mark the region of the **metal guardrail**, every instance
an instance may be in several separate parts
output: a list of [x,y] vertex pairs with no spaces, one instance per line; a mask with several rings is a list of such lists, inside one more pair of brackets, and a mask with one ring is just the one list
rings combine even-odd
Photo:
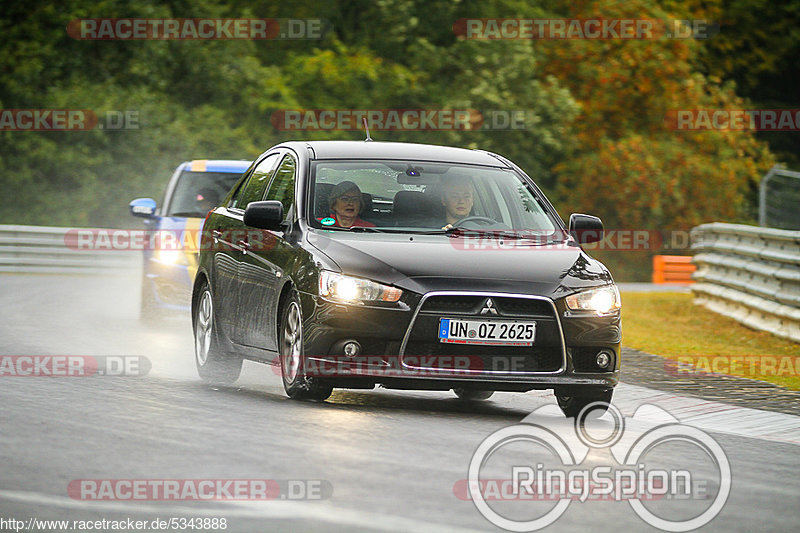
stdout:
[[67,246],[66,237],[69,228],[38,226],[0,225],[0,273],[5,272],[62,274],[129,274],[137,269],[141,263],[141,255],[130,251],[92,250],[77,250]]
[[800,172],[791,171],[775,166],[760,180],[759,193],[759,225],[763,227],[769,227],[792,230],[800,230],[800,213],[797,208],[800,203]]
[[693,277],[696,282],[691,288],[695,296],[695,302],[753,328],[767,331],[800,343],[800,231],[781,230],[733,224],[711,223],[693,228],[691,232],[692,249],[695,253],[693,261],[698,267]]

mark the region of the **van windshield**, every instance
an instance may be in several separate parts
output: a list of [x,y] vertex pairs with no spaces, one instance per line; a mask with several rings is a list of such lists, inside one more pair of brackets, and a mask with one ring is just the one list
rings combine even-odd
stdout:
[[165,216],[197,217],[201,218],[205,217],[209,210],[218,205],[241,176],[241,173],[218,172],[199,172],[183,171],[179,177],[172,194]]

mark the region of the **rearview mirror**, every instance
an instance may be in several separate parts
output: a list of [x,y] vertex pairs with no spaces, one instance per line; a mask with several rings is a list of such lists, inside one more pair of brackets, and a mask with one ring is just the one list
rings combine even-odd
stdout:
[[589,215],[576,213],[571,215],[569,221],[569,231],[572,236],[578,243],[583,244],[597,242],[603,239],[604,233],[603,223],[600,218]]
[[260,229],[271,230],[280,230],[284,217],[282,202],[275,200],[250,202],[245,209],[243,220],[245,225]]
[[155,200],[151,198],[139,198],[129,202],[129,208],[131,215],[146,218],[151,218],[155,215],[157,204]]

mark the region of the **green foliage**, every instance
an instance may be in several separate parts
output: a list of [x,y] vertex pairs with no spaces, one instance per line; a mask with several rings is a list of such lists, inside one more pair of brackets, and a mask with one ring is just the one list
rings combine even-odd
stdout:
[[[750,131],[675,131],[665,119],[670,111],[706,109],[747,109],[747,102],[735,94],[733,83],[721,84],[719,79],[696,71],[694,66],[704,42],[672,39],[645,40],[579,40],[542,42],[539,48],[545,72],[557,78],[577,100],[582,111],[570,127],[574,150],[554,167],[557,178],[556,202],[561,212],[590,212],[602,217],[607,228],[666,231],[687,230],[697,224],[710,221],[751,222],[755,221],[755,191],[758,180],[775,161],[765,145]],[[643,18],[658,20],[688,19],[695,15],[667,1],[662,4],[653,0],[631,0],[624,3],[585,1],[577,5],[565,1],[557,15],[579,18],[605,17],[622,19]],[[652,255],[661,251],[653,249],[650,253],[610,252],[599,253],[613,270],[628,272],[628,278],[649,279]]]
[[[511,158],[536,179],[565,215],[581,211],[602,216],[608,228],[683,229],[711,220],[752,221],[756,179],[774,162],[765,144],[748,132],[675,132],[664,124],[667,110],[748,107],[730,80],[755,91],[763,77],[785,69],[787,54],[797,49],[797,28],[776,20],[797,15],[796,9],[759,0],[715,1],[631,0],[624,2],[584,0],[578,2],[374,0],[298,1],[283,3],[248,0],[229,4],[219,0],[181,1],[65,0],[56,6],[41,0],[5,7],[0,24],[0,108],[90,109],[102,115],[107,110],[138,111],[139,130],[68,132],[0,132],[0,187],[14,191],[14,202],[0,206],[0,223],[131,226],[126,203],[137,196],[158,196],[176,164],[194,158],[252,158],[274,143],[289,139],[362,139],[363,131],[278,131],[269,120],[274,112],[287,109],[416,109],[525,110],[526,130],[373,131],[375,139],[445,144],[491,150]],[[752,34],[735,31],[707,41],[661,40],[478,41],[461,39],[452,32],[455,20],[470,17],[712,19],[731,19],[733,27],[754,26]],[[323,18],[333,27],[322,40],[228,41],[82,41],[69,38],[64,27],[76,17],[252,17]],[[778,33],[757,27],[758,16],[751,8],[765,9]],[[649,272],[649,257],[633,260]]]

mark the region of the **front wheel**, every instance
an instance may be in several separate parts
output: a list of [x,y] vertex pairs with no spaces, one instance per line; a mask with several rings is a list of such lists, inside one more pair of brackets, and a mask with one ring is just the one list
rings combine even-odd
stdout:
[[593,392],[589,394],[581,395],[563,395],[556,391],[556,399],[559,406],[567,418],[576,418],[584,408],[593,403],[598,402],[591,412],[593,417],[600,416],[606,412],[613,396],[613,389],[609,389],[601,392]]
[[207,283],[201,287],[197,303],[195,307],[193,320],[194,324],[195,360],[198,372],[201,378],[208,383],[223,384],[231,384],[239,378],[243,362],[241,357],[224,353],[219,347],[215,321],[213,298]]
[[288,396],[293,399],[304,399],[325,400],[332,394],[332,386],[320,382],[317,378],[306,376],[305,368],[302,312],[297,294],[293,294],[287,300],[281,311],[279,348],[281,372],[284,388]]

